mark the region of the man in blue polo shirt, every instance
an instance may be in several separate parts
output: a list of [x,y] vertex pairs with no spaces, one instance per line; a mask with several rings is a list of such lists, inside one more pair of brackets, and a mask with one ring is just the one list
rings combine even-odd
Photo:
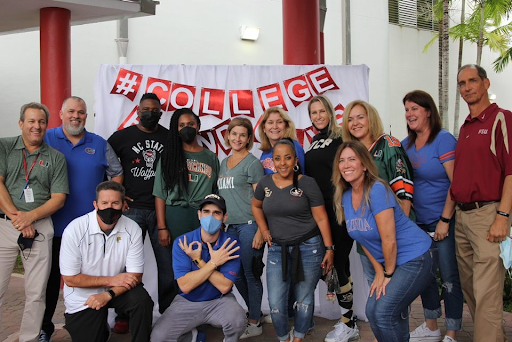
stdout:
[[231,292],[234,281],[238,274],[240,266],[238,242],[221,229],[227,218],[225,200],[221,197],[211,193],[203,199],[199,206],[198,215],[201,225],[198,229],[183,235],[176,239],[173,246],[173,269],[180,291],[171,304],[156,323],[151,334],[152,341],[184,341],[192,340],[192,331],[198,326],[204,324],[210,324],[222,327],[225,337],[224,342],[236,342],[244,331],[247,324],[245,312]]
[[62,126],[47,130],[45,140],[50,146],[64,154],[67,165],[70,193],[67,197],[64,207],[52,215],[54,227],[54,237],[52,251],[52,266],[46,289],[46,308],[41,329],[40,341],[49,341],[54,331],[54,325],[52,319],[58,300],[60,284],[59,255],[63,231],[71,221],[93,210],[93,203],[95,199],[95,189],[98,184],[104,181],[106,175],[122,185],[123,179],[123,172],[122,167],[114,151],[103,138],[86,130],[85,125],[87,117],[87,109],[85,101],[81,97],[73,96],[64,100],[60,113]]

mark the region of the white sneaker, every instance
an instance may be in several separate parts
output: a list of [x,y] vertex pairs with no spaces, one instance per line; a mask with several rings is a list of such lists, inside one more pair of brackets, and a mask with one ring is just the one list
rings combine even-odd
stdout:
[[458,341],[454,339],[449,336],[445,336],[443,340],[443,342],[456,342]]
[[441,333],[439,329],[432,331],[426,326],[426,322],[424,322],[421,326],[417,327],[414,331],[410,333],[410,342],[415,342],[434,341],[438,342],[441,341]]
[[356,324],[354,322],[354,328],[351,328],[342,322],[340,321],[333,327],[336,328],[327,334],[324,340],[326,342],[345,342],[358,340],[360,338],[358,329]]
[[239,338],[240,339],[244,339],[260,335],[263,333],[263,329],[261,323],[257,324],[259,325],[254,325],[250,323],[249,322],[244,332]]

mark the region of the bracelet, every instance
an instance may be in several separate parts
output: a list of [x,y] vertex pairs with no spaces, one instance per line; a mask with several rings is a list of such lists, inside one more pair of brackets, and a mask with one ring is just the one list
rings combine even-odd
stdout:
[[159,231],[165,230],[169,230],[166,228],[158,228]]
[[510,218],[510,214],[502,211],[500,211],[498,209],[497,214],[508,218],[509,216]]
[[439,220],[445,223],[450,223],[451,220],[448,218],[444,218],[446,217],[441,216]]
[[115,292],[111,289],[110,288],[107,292],[111,297],[111,299],[114,299],[116,296]]
[[394,270],[393,273],[389,274],[384,270],[384,277],[387,278],[392,278],[392,277],[394,273]]
[[212,261],[210,259],[210,263],[214,265],[216,269],[218,266],[218,265]]

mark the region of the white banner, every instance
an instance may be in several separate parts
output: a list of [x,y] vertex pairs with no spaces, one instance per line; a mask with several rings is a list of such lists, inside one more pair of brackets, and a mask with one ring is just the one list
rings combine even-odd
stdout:
[[[106,139],[115,131],[137,123],[136,112],[140,98],[145,92],[155,92],[161,100],[163,113],[160,124],[169,128],[170,117],[176,108],[191,107],[201,118],[201,143],[214,152],[222,159],[230,152],[223,144],[223,134],[231,118],[242,115],[250,119],[256,129],[264,109],[274,106],[280,106],[286,109],[296,126],[299,140],[306,149],[315,133],[312,127],[307,111],[307,103],[313,95],[323,94],[329,97],[341,123],[344,107],[351,101],[357,99],[368,100],[368,67],[364,65],[356,66],[328,66],[318,65],[296,66],[199,66],[177,65],[101,65],[97,76],[95,87],[95,132]],[[259,144],[255,144],[253,151],[259,157]]]
[[[163,113],[160,124],[168,128],[172,114],[177,108],[191,107],[201,120],[201,136],[199,140],[201,144],[217,154],[221,160],[230,153],[223,143],[223,135],[231,118],[238,116],[247,117],[253,123],[258,141],[257,127],[264,110],[273,106],[280,106],[287,110],[297,129],[297,136],[306,151],[315,133],[308,116],[307,103],[312,96],[324,93],[331,101],[336,111],[338,122],[342,123],[344,107],[350,102],[357,99],[368,101],[369,93],[368,85],[369,69],[366,65],[352,66],[333,66],[315,65],[293,66],[209,66],[175,65],[101,65],[95,82],[95,133],[107,139],[115,131],[138,123],[136,113],[140,99],[144,93],[153,92],[160,98]],[[355,314],[361,319],[366,319],[364,309],[368,292],[368,285],[364,277],[358,254],[353,250],[351,257],[351,270],[354,283]],[[144,276],[146,287],[152,296],[155,303],[155,318],[159,316],[157,308],[156,273],[156,266],[150,244],[146,241],[146,264]],[[325,285],[321,284],[316,292],[315,315],[331,319],[339,318],[341,314],[338,304],[325,301]],[[255,143],[252,151],[255,156],[260,157],[259,143]],[[268,303],[265,296],[263,303],[263,310],[268,313]]]

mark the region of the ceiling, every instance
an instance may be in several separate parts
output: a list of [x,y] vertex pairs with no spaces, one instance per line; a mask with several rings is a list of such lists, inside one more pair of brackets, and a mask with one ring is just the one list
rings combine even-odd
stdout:
[[0,0],[0,35],[21,32],[39,30],[40,8],[55,7],[69,9],[71,13],[71,25],[75,25],[141,16],[154,15],[156,6],[159,1],[145,0]]

